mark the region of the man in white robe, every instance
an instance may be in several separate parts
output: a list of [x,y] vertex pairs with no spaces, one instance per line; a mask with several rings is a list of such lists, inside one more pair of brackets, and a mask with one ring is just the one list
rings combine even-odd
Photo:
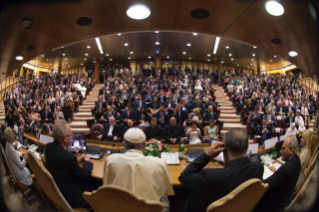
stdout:
[[124,143],[126,151],[124,154],[112,154],[106,158],[105,172],[104,174],[103,185],[115,185],[123,187],[133,192],[134,194],[149,200],[160,201],[164,206],[164,211],[169,211],[169,202],[167,196],[175,194],[172,186],[172,182],[169,174],[169,170],[166,162],[162,159],[151,156],[144,156],[143,153],[145,146],[146,137],[144,133],[141,129],[132,127],[124,135]]

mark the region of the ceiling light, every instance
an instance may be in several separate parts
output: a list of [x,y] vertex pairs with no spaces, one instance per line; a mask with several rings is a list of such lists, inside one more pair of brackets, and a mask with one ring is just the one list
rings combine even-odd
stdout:
[[187,46],[191,46],[191,43],[187,43]]
[[220,39],[220,37],[216,37],[215,42],[213,55],[214,54],[218,53],[217,52],[218,47]]
[[236,65],[239,66],[239,64]]
[[80,64],[83,65],[83,63]]
[[192,58],[189,58],[190,61]]
[[51,66],[51,63],[50,64]]
[[234,60],[234,58],[231,58],[231,60]]
[[108,59],[111,61],[112,61],[112,58]]
[[257,48],[257,46],[253,46],[253,48]]
[[206,55],[209,57],[212,55],[210,54]]
[[279,3],[275,1],[267,1],[265,4],[265,8],[267,12],[271,15],[275,16],[279,16],[283,14],[284,12],[284,7]]
[[84,58],[84,60],[87,60],[87,58]]
[[272,60],[269,61],[272,62]]
[[252,54],[253,58],[255,55],[256,54]]
[[109,56],[109,54],[106,54],[106,56]]
[[45,55],[42,55],[43,58]]
[[60,48],[65,48],[63,46]]
[[69,65],[68,67],[70,67]]
[[167,56],[167,60],[168,59],[171,57]]
[[269,64],[266,65],[269,66]]
[[128,46],[129,44],[128,43],[124,43],[124,46]]
[[274,55],[274,59],[275,58],[278,56]]
[[149,60],[151,57],[152,56],[148,56]]
[[159,33],[159,31],[155,31],[155,33]]
[[155,42],[156,45],[160,45],[160,42]]
[[196,36],[199,34],[195,32],[194,31],[193,35]]
[[247,67],[250,68],[250,66]]
[[130,54],[133,54],[133,51],[131,51]]
[[131,59],[131,57],[128,57],[128,59]]
[[206,61],[210,61],[210,59],[209,59]]
[[64,59],[67,60],[67,58]]
[[298,56],[298,53],[295,51],[291,51],[288,53],[290,57],[294,57]]
[[88,46],[86,47],[89,49],[92,47]]
[[186,54],[185,50],[183,53],[184,54]]
[[141,4],[137,4],[129,7],[126,12],[127,16],[128,16],[133,19],[140,20],[144,19],[149,17],[151,13],[150,9],[146,6]]
[[224,61],[223,61],[220,63],[224,63]]
[[46,59],[46,61],[49,61],[49,59]]
[[63,53],[62,56],[65,56],[65,53]]
[[166,64],[168,64],[167,62]]
[[93,63],[96,63],[96,61],[93,61]]
[[255,59],[251,58],[252,61]]
[[230,56],[232,56],[231,52],[229,55]]
[[68,64],[67,62],[66,64]]
[[224,48],[228,49],[231,47],[227,46]]
[[252,63],[249,65],[254,65]]
[[100,52],[100,54],[104,54],[103,50],[99,37],[96,37],[95,39]]
[[116,34],[119,36],[121,36],[121,33]]
[[14,58],[17,60],[23,60],[23,56],[19,55]]
[[88,53],[85,53],[85,56],[88,56]]

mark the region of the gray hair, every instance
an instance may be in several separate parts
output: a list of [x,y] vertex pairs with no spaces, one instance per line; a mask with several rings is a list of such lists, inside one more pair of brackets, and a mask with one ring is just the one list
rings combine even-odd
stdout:
[[142,150],[144,142],[140,143],[133,143],[128,141],[124,139],[123,138],[124,142],[124,145],[126,150],[131,149]]
[[56,122],[53,127],[53,134],[54,140],[59,141],[61,141],[63,136],[67,134],[68,133],[68,129],[67,125],[68,126],[67,122],[63,120],[60,120]]
[[237,154],[246,153],[248,148],[248,135],[246,131],[242,129],[238,128],[233,128],[228,131],[223,138],[223,143],[224,141],[225,146],[230,153]]
[[296,154],[298,147],[298,141],[295,135],[292,135],[287,138],[290,138],[289,143],[289,147],[291,147],[289,148],[294,147],[294,151]]

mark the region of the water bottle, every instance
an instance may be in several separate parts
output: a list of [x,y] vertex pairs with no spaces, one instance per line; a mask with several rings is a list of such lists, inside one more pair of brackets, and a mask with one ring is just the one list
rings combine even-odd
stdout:
[[182,160],[183,160],[184,156],[184,152],[185,148],[184,150],[184,144],[182,140],[179,145],[178,151],[179,153],[179,159]]

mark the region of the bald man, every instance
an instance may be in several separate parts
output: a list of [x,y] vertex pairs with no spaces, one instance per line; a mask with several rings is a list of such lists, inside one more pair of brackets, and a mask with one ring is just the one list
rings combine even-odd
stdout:
[[181,126],[176,123],[176,119],[175,117],[171,117],[170,120],[170,124],[166,126],[164,130],[164,134],[166,142],[166,143],[171,144],[176,144],[180,143],[180,138],[181,138],[183,134],[183,130]]

